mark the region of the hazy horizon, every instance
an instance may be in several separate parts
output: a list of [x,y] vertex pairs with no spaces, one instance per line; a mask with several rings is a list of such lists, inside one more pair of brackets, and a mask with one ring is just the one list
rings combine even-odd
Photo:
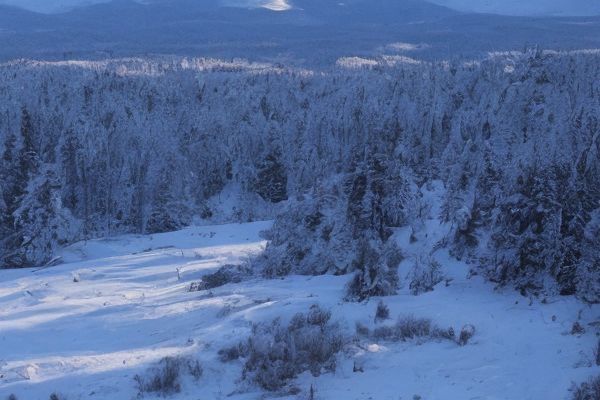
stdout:
[[[595,4],[586,0],[530,0],[526,1],[520,0],[486,0],[482,1],[474,0],[422,0],[464,12],[488,13],[517,16],[591,16],[600,15],[600,2]],[[38,12],[50,13],[66,11],[75,7],[113,1],[111,0],[0,0],[0,4],[10,5]],[[288,4],[293,7],[294,0],[224,0],[223,3],[245,7],[264,7],[279,11],[288,9]]]

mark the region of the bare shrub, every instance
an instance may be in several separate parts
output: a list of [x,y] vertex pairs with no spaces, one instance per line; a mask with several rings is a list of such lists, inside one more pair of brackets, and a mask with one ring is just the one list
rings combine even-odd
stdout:
[[572,326],[571,333],[573,335],[580,335],[586,332],[583,326],[577,321],[575,322],[574,322]]
[[571,389],[572,395],[572,400],[600,400],[600,376],[595,377],[591,378],[586,382],[584,382],[579,385],[573,384]]
[[[310,309],[306,318],[307,323],[311,325],[319,326],[323,329],[328,323],[331,318],[331,313],[329,310],[325,310],[321,308],[317,305],[313,305]],[[295,317],[298,321],[302,320],[301,314],[297,314]]]
[[381,340],[396,341],[400,340],[398,333],[394,326],[381,326],[374,329],[372,333],[372,337],[377,340]]
[[14,394],[10,394],[7,398],[7,400],[18,400],[16,395]]
[[474,336],[475,332],[475,328],[472,324],[468,324],[464,326],[463,326],[460,333],[458,341],[458,344],[461,346],[468,344],[469,340]]
[[165,357],[159,361],[157,365],[148,369],[144,376],[139,375],[135,375],[134,379],[138,386],[138,390],[140,395],[144,393],[158,393],[162,395],[168,395],[180,392],[181,388],[180,380],[180,376],[185,373],[193,377],[197,380],[202,376],[203,370],[199,362],[186,357]]
[[49,400],[64,400],[64,397],[61,396],[57,393],[55,392],[50,395]]
[[189,292],[190,291],[208,290],[223,286],[229,283],[240,283],[246,278],[251,275],[251,269],[245,265],[233,265],[229,264],[223,266],[213,273],[202,276],[202,280],[199,282],[193,282],[190,286]]
[[377,340],[396,341],[405,341],[409,339],[431,337],[432,324],[429,319],[420,318],[418,319],[412,316],[400,317],[396,324],[380,326],[373,330],[372,337]]
[[370,331],[369,327],[364,324],[360,322],[356,322],[356,331],[357,335],[364,336],[368,336],[370,335]]
[[198,380],[202,377],[203,373],[203,369],[199,361],[197,360],[188,360],[186,364],[187,364],[187,370],[190,375],[196,380]]
[[240,349],[240,345],[236,345],[232,346],[223,348],[218,351],[219,358],[221,362],[228,362],[239,359],[241,355]]
[[431,291],[433,291],[436,285],[444,280],[444,276],[441,271],[441,266],[434,258],[429,257],[427,258],[418,258],[415,262],[412,273],[409,288],[413,295],[417,295]]
[[432,325],[431,320],[423,318],[416,318],[413,316],[408,316],[399,319],[398,323],[396,324],[396,328],[399,330],[400,336],[402,340],[411,339],[419,337],[425,337],[430,336]]
[[[265,390],[274,391],[279,390],[299,374],[305,371],[310,371],[313,376],[318,376],[323,372],[335,371],[337,353],[342,350],[344,341],[338,325],[330,322],[331,313],[315,305],[311,307],[307,314],[301,313],[296,314],[287,325],[283,325],[278,318],[269,323],[260,323],[253,326],[252,333],[245,343],[241,343],[236,347],[240,357],[246,358],[242,378],[252,381]],[[237,355],[233,349],[222,349],[223,355]]]
[[461,336],[457,341],[454,329],[451,327],[444,329],[432,323],[431,319],[421,318],[416,318],[413,316],[403,316],[393,325],[382,325],[375,328],[371,333],[370,328],[359,322],[356,323],[356,335],[369,337],[375,340],[398,342],[416,339],[448,340],[453,341],[461,345],[465,345],[474,334],[476,329],[471,325],[466,325],[461,331]]
[[379,301],[378,305],[377,306],[375,317],[375,323],[389,319],[389,316],[390,312],[388,306],[383,303],[383,301]]
[[441,329],[435,326],[432,330],[432,334],[431,334],[433,338],[443,339],[455,341],[455,333],[454,328],[451,327],[447,329]]

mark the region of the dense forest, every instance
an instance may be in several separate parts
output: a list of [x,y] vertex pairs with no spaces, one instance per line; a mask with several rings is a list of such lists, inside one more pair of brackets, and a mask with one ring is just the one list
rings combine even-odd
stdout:
[[492,54],[482,61],[422,62],[403,58],[347,59],[328,70],[313,71],[234,60],[230,62],[202,59],[119,60],[102,62],[49,62],[19,61],[0,65],[0,251],[2,267],[23,267],[46,264],[59,247],[78,240],[129,232],[154,233],[177,229],[198,220],[217,222],[276,218],[267,250],[257,262],[268,276],[357,272],[347,295],[357,299],[394,292],[396,284],[393,272],[402,253],[389,239],[395,228],[408,225],[417,232],[428,209],[421,188],[439,182],[445,187],[443,216],[453,229],[440,246],[471,263],[474,271],[501,285],[513,285],[526,294],[575,294],[589,302],[600,301],[600,53],[588,51],[563,53],[532,50],[520,53]]

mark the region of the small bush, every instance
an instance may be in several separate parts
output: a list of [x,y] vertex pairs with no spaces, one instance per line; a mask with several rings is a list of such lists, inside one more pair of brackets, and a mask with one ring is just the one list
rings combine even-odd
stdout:
[[397,329],[395,329],[395,326],[381,326],[373,329],[372,337],[377,340],[399,341],[400,337]]
[[571,333],[573,335],[580,335],[586,332],[583,326],[577,321],[575,322],[574,322],[572,326]]
[[201,290],[208,290],[223,286],[229,283],[240,283],[243,279],[252,274],[249,267],[238,265],[224,265],[215,272],[211,274],[204,275],[201,282],[196,285]]
[[7,399],[8,400],[18,400],[16,395],[14,394],[10,394]]
[[233,346],[224,348],[218,351],[219,358],[221,362],[228,362],[239,359],[241,356],[240,347],[239,345],[235,345]]
[[[306,320],[308,324],[318,326],[323,329],[328,323],[331,318],[331,311],[322,309],[318,306],[312,306],[309,311],[308,316],[307,314]],[[294,318],[298,321],[302,321],[302,314],[297,314]]]
[[361,336],[369,336],[370,334],[370,330],[367,326],[360,322],[356,322],[356,333]]
[[598,366],[600,366],[600,339],[598,339],[598,342],[594,350],[595,360],[595,364]]
[[352,264],[355,271],[356,271],[352,279],[347,286],[345,299],[351,301],[362,301],[371,297],[378,296],[388,296],[396,294],[399,284],[397,268],[403,257],[399,249],[394,244],[389,244],[381,251],[372,246],[366,239],[359,244],[356,258]]
[[458,342],[458,344],[461,346],[468,344],[469,340],[474,336],[475,332],[475,328],[472,324],[468,324],[462,327],[459,337]]
[[187,370],[190,375],[196,380],[198,380],[202,377],[203,373],[203,369],[199,361],[195,360],[188,360],[187,365]]
[[572,400],[600,400],[600,376],[591,378],[586,382],[584,382],[577,386],[574,383],[571,389],[572,395]]
[[441,271],[441,266],[435,259],[431,258],[423,259],[419,258],[415,263],[412,273],[411,280],[409,287],[410,290],[413,295],[417,295],[431,291],[433,291],[436,285],[444,280],[444,276]]
[[399,318],[395,325],[384,325],[376,327],[371,333],[368,327],[361,323],[356,322],[356,335],[369,337],[375,340],[380,340],[396,342],[417,339],[437,339],[454,341],[461,345],[465,345],[475,333],[475,328],[471,325],[466,325],[461,331],[461,335],[457,341],[455,332],[452,327],[445,329],[439,327],[432,323],[431,320],[424,318],[416,318],[412,315]]
[[65,399],[60,396],[60,395],[55,392],[50,395],[49,400],[60,400]]
[[158,393],[163,395],[167,395],[177,393],[181,390],[180,379],[181,374],[186,373],[198,380],[203,375],[203,370],[199,362],[189,358],[179,357],[166,357],[161,359],[157,366],[151,368],[146,372],[145,376],[136,375],[134,378],[138,386],[138,390],[140,394],[147,393]]
[[376,323],[382,321],[389,319],[389,316],[390,312],[388,306],[383,303],[383,301],[379,301],[376,311],[375,320]]
[[455,333],[454,328],[451,327],[447,329],[442,329],[435,327],[432,331],[432,337],[440,339],[452,340],[453,342],[455,339]]
[[[274,391],[281,389],[292,379],[302,372],[309,371],[316,377],[323,371],[335,371],[337,353],[342,350],[344,341],[338,325],[330,322],[331,313],[315,305],[311,307],[307,314],[299,313],[294,316],[286,326],[282,325],[281,320],[277,318],[270,323],[261,323],[253,325],[252,334],[245,343],[241,343],[236,347],[240,357],[246,358],[242,379],[251,380],[265,390]],[[237,356],[236,351],[231,348],[225,348],[220,353],[222,359]]]
[[402,339],[403,340],[430,336],[432,325],[431,320],[422,318],[418,319],[412,316],[408,316],[400,319],[396,325]]
[[407,316],[399,319],[396,324],[390,326],[388,325],[378,327],[373,330],[372,337],[377,340],[398,341],[405,341],[411,339],[429,337],[431,336],[432,328],[431,320],[422,318],[418,319],[412,316]]

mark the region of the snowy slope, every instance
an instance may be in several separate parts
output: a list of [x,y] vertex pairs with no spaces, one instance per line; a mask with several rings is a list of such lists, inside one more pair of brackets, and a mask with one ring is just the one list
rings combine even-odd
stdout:
[[38,12],[49,13],[62,12],[73,8],[97,3],[108,2],[112,0],[0,0],[0,4],[4,4],[19,7]]
[[587,16],[600,15],[600,2],[587,0],[484,0],[430,0],[431,2],[466,12],[491,13],[506,15],[523,16],[546,16],[550,15],[559,16]]
[[[352,0],[348,1],[326,0],[149,0],[142,1],[120,0],[77,8],[65,13],[46,15],[9,7],[5,4],[15,5],[18,0],[0,0],[0,38],[4,45],[0,47],[0,60],[26,58],[45,59],[94,59],[110,57],[155,54],[171,54],[225,58],[250,58],[254,60],[311,65],[333,65],[339,57],[372,54],[390,43],[423,43],[428,45],[419,56],[437,59],[459,55],[477,57],[490,51],[522,49],[526,44],[535,43],[543,47],[555,49],[599,48],[600,18],[532,18],[477,14],[462,14],[444,6],[420,0]],[[39,3],[45,7],[57,3],[44,1]]]
[[288,0],[222,0],[221,3],[223,6],[230,7],[255,8],[264,8],[269,9],[275,11],[285,11],[289,10],[293,7]]
[[[266,245],[258,233],[271,225],[268,221],[248,224],[194,227],[171,233],[148,236],[129,236],[79,243],[64,250],[65,264],[48,269],[0,271],[0,399],[14,393],[21,399],[45,399],[54,391],[68,399],[130,399],[137,395],[133,378],[164,356],[189,355],[200,360],[205,373],[198,383],[188,378],[173,399],[260,399],[261,390],[237,383],[243,362],[223,364],[216,357],[217,350],[245,338],[250,332],[250,323],[281,317],[285,319],[315,303],[331,309],[347,335],[353,335],[356,320],[372,326],[377,298],[365,303],[341,302],[348,276],[293,277],[267,281],[258,278],[238,284],[230,284],[209,292],[187,292],[190,283],[222,264],[243,262]],[[549,299],[546,305],[511,291],[495,292],[477,276],[467,280],[467,267],[441,250],[434,254],[452,281],[439,284],[433,292],[413,297],[405,286],[397,296],[385,298],[393,316],[412,314],[455,329],[469,323],[477,327],[473,341],[465,347],[442,341],[389,343],[361,340],[356,348],[340,356],[336,373],[315,378],[308,374],[299,375],[297,383],[305,392],[294,398],[306,398],[306,391],[312,384],[319,399],[412,399],[416,394],[425,399],[565,399],[572,381],[581,381],[600,371],[593,365],[594,330],[587,325],[598,315],[598,306],[588,307],[571,298]],[[448,228],[435,218],[428,220],[417,241],[411,243],[408,229],[397,230],[396,237],[408,257],[399,270],[404,282],[409,263],[445,235]],[[579,318],[588,331],[580,336],[570,335],[571,325]],[[434,205],[439,203],[439,186],[423,193]],[[355,361],[365,370],[353,373]]]

